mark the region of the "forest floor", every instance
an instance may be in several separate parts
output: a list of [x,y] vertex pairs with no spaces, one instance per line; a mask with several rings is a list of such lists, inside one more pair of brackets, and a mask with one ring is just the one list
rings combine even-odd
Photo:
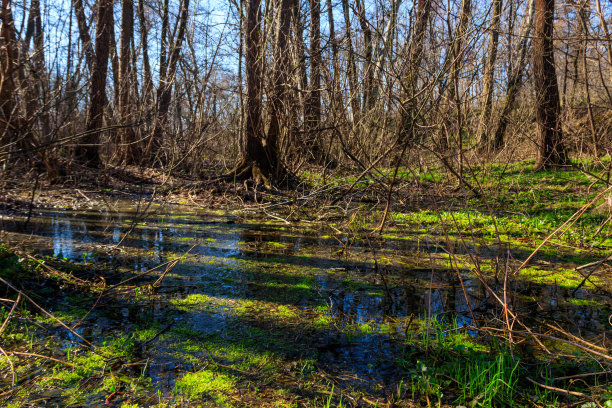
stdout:
[[385,215],[391,169],[375,169],[362,179],[353,173],[306,171],[287,188],[268,189],[247,183],[170,177],[154,170],[117,169],[52,186],[30,174],[4,183],[0,202],[2,241],[0,259],[0,358],[0,406],[283,406],[290,407],[373,406],[612,406],[612,365],[610,336],[612,327],[612,249],[610,159],[599,162],[581,161],[569,167],[537,173],[531,161],[487,165],[464,172],[462,182],[442,168],[402,168],[396,175],[390,208]]

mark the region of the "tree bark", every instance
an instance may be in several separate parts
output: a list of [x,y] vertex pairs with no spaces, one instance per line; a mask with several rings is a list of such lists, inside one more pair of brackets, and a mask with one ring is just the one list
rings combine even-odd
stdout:
[[417,90],[418,73],[420,69],[424,46],[425,36],[431,13],[432,4],[432,0],[418,0],[417,13],[414,29],[410,43],[406,71],[403,77],[402,91],[404,96],[401,106],[400,113],[401,119],[400,138],[406,141],[413,129],[414,111],[416,107],[415,101]]
[[153,91],[153,84],[148,51],[148,23],[146,19],[144,0],[138,0],[138,11],[141,42],[144,76],[144,82],[142,92],[144,101],[146,102],[150,101],[150,97]]
[[494,75],[497,56],[497,51],[499,39],[499,31],[500,19],[502,8],[502,0],[494,0],[493,7],[493,14],[491,22],[491,35],[488,48],[488,52],[485,67],[483,92],[481,106],[482,110],[477,133],[477,144],[482,148],[488,147],[489,143],[489,130],[488,125],[490,122],[491,109],[494,83]]
[[99,167],[101,162],[100,153],[100,135],[99,130],[103,125],[103,115],[106,102],[106,95],[105,91],[107,80],[109,53],[113,7],[113,0],[99,0],[98,11],[96,26],[95,57],[92,69],[90,88],[90,103],[86,127],[88,134],[82,139],[82,143],[78,148],[76,154],[77,160],[82,164],[92,167]]
[[252,178],[258,183],[269,185],[269,177],[276,173],[278,162],[277,157],[272,155],[274,151],[265,142],[263,134],[262,115],[262,68],[261,59],[263,55],[261,33],[262,18],[261,13],[261,0],[247,0],[246,13],[246,20],[244,36],[245,56],[246,95],[245,97],[244,148],[242,160],[238,165],[235,171],[235,178]]
[[603,14],[601,6],[601,0],[596,0],[597,13],[598,15],[600,24],[604,32],[605,39],[604,44],[605,42],[606,49],[608,56],[609,74],[609,79],[612,84],[612,37],[609,30],[608,25]]
[[578,5],[578,14],[580,22],[581,36],[582,37],[581,44],[582,48],[581,52],[582,60],[584,82],[583,97],[586,103],[588,121],[591,133],[592,149],[595,156],[597,156],[598,139],[591,99],[590,85],[587,52],[589,39],[588,18],[588,2],[583,0]]
[[176,78],[177,67],[187,27],[189,0],[183,0],[181,6],[178,23],[178,29],[175,40],[168,51],[167,60],[164,53],[164,65],[160,67],[160,84],[157,93],[157,115],[153,135],[153,141],[158,149],[162,144],[163,131],[167,123],[172,94],[173,85]]
[[17,44],[13,41],[14,36],[14,26],[10,1],[2,1],[0,13],[0,118],[0,147],[8,143],[15,142],[18,136],[19,124],[18,104],[15,93],[16,89],[15,78],[15,73],[18,68],[18,55],[16,47]]
[[527,53],[530,33],[532,28],[535,10],[535,0],[531,0],[529,4],[529,11],[527,19],[521,31],[518,55],[519,53],[517,65],[511,64],[513,70],[510,75],[506,89],[506,95],[502,112],[494,133],[492,149],[499,150],[504,146],[505,132],[510,119],[511,112],[514,107],[515,101],[522,84],[523,74],[525,70],[527,62]]
[[342,4],[345,27],[345,39],[347,51],[347,73],[349,86],[351,109],[353,124],[359,123],[359,121],[361,110],[361,106],[358,93],[357,84],[357,74],[353,43],[353,38],[350,19],[350,12],[348,0],[342,0]]
[[321,112],[321,95],[320,91],[321,83],[320,79],[322,62],[320,44],[320,0],[309,0],[310,4],[311,25],[310,32],[310,77],[308,105],[308,130],[315,133],[319,127]]
[[[286,86],[288,79],[287,75],[289,68],[289,55],[286,48],[290,34],[291,20],[291,0],[277,0],[277,7],[278,7],[273,54],[273,85],[271,94],[269,98],[270,114],[270,122],[266,137],[266,145],[269,151],[268,153],[273,156],[277,155],[277,147],[283,125],[284,112],[287,110],[287,91]],[[285,122],[285,129],[289,130],[288,123]]]
[[545,169],[550,167],[567,163],[567,156],[562,141],[562,133],[560,119],[560,104],[554,60],[553,31],[555,0],[536,0],[533,48],[533,65],[534,83],[537,97],[536,104],[537,137],[538,141],[538,156],[536,164],[536,169]]
[[391,0],[391,11],[389,19],[385,27],[382,41],[377,48],[377,52],[375,54],[372,95],[371,96],[373,101],[378,100],[380,87],[382,80],[382,75],[384,71],[385,62],[388,57],[392,56],[393,40],[397,25],[397,18],[398,10],[403,0]]
[[373,37],[371,29],[365,13],[365,8],[363,0],[355,0],[355,4],[357,11],[357,16],[363,33],[364,49],[364,55],[363,78],[364,83],[363,90],[363,107],[364,111],[368,111],[372,109],[374,103],[373,96],[373,87],[374,73],[372,57],[373,57]]
[[90,72],[92,72],[94,63],[94,50],[89,32],[89,27],[88,27],[83,4],[83,0],[73,0],[73,6],[74,10],[80,37],[85,56],[86,62]]
[[[131,67],[131,46],[133,34],[134,11],[133,0],[121,0],[121,22],[120,45],[120,57],[119,80],[120,85],[119,94],[119,108],[121,124],[125,126],[129,124],[133,121],[130,99],[130,93],[132,76]],[[134,132],[132,127],[126,127],[120,130],[120,141],[122,148],[121,155],[123,161],[127,164],[131,164],[135,163],[136,146],[134,144]]]

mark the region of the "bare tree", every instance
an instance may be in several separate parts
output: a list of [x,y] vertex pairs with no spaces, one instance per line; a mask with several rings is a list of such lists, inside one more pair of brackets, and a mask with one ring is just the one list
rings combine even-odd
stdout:
[[489,145],[488,134],[488,123],[490,123],[491,108],[492,102],[494,83],[494,76],[499,38],[499,29],[502,6],[502,0],[493,0],[493,14],[491,22],[490,35],[486,64],[485,63],[484,83],[481,107],[482,110],[479,123],[479,127],[477,131],[477,142],[481,147],[485,147]]
[[554,0],[535,0],[535,28],[533,44],[533,70],[536,95],[536,109],[538,148],[538,156],[536,166],[539,170],[553,166],[567,164],[567,156],[562,141],[562,133],[560,119],[560,105],[558,87],[555,69],[553,39],[554,14],[555,4]]
[[514,107],[517,96],[521,87],[524,73],[528,59],[527,54],[529,43],[529,38],[533,23],[535,8],[535,0],[530,0],[528,15],[520,34],[520,40],[518,52],[518,60],[517,64],[511,64],[512,69],[506,88],[506,95],[504,99],[504,103],[500,117],[494,132],[493,144],[492,149],[497,150],[503,147],[506,129],[510,119],[511,112]]
[[89,68],[90,72],[93,70],[94,60],[94,49],[89,32],[89,28],[87,22],[83,4],[83,0],[73,0],[73,6],[75,11],[75,15],[77,22],[78,29],[88,68]]
[[81,163],[93,167],[97,167],[101,164],[100,149],[100,129],[103,125],[103,118],[104,108],[106,104],[106,88],[112,18],[113,6],[113,0],[99,0],[96,25],[95,57],[91,73],[90,94],[90,103],[86,127],[87,135],[83,139],[76,152],[76,158]]
[[260,33],[262,23],[261,0],[248,0],[246,10],[246,21],[244,33],[246,92],[245,99],[244,146],[242,154],[243,156],[234,173],[236,178],[253,178],[256,183],[270,184],[269,177],[275,174],[278,164],[278,157],[273,155],[276,150],[266,144],[263,132],[262,103],[262,68],[261,59],[263,55],[262,41]]
[[[168,119],[168,113],[172,99],[172,89],[176,78],[177,68],[186,31],[188,19],[189,0],[182,0],[176,28],[175,26],[176,38],[170,46],[167,58],[165,52],[166,35],[162,29],[162,45],[160,53],[160,73],[159,86],[157,90],[157,111],[153,136],[146,150],[145,156],[149,156],[152,144],[155,144],[158,150],[162,145],[163,130],[166,126]],[[167,20],[167,0],[165,1],[163,22]]]
[[287,86],[289,66],[289,56],[286,50],[290,34],[291,18],[291,0],[277,0],[277,18],[275,30],[273,72],[272,71],[273,85],[271,95],[269,96],[270,122],[267,133],[266,142],[270,155],[275,156],[278,154],[277,150],[278,142],[281,136],[281,128],[284,124],[285,129],[289,130],[290,126],[287,122],[283,122],[283,118],[288,116],[283,114],[288,107],[287,92]]
[[[121,124],[125,126],[128,125],[133,121],[132,116],[132,105],[130,99],[130,83],[132,79],[132,73],[131,46],[133,35],[134,9],[133,4],[133,0],[121,0],[121,10],[120,57],[119,80],[120,87],[119,92],[119,108]],[[136,148],[133,129],[129,126],[121,130],[120,142],[123,148],[120,154],[123,161],[129,164],[135,163],[136,157]]]
[[345,40],[347,52],[347,65],[348,63],[347,72],[351,104],[353,123],[358,123],[361,111],[361,105],[359,99],[357,83],[357,72],[355,58],[355,54],[353,46],[353,36],[351,28],[349,7],[348,0],[342,0],[342,5],[344,17],[345,29]]
[[0,104],[0,143],[3,145],[9,143],[15,143],[18,136],[19,125],[18,102],[15,97],[16,93],[15,74],[18,67],[18,51],[16,47],[14,28],[11,5],[11,1],[2,1],[0,13]]

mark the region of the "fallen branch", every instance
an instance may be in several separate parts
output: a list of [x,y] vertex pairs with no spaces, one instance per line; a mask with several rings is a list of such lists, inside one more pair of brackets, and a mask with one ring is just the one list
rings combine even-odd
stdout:
[[74,368],[75,368],[75,365],[71,363],[51,357],[34,353],[19,352],[13,351],[8,353],[10,354],[20,356],[33,357],[41,358],[45,359]]
[[532,383],[542,388],[566,395],[570,395],[578,397],[585,398],[588,396],[584,394],[579,392],[566,390],[561,388],[554,387],[539,383],[528,377],[526,377],[527,380]]

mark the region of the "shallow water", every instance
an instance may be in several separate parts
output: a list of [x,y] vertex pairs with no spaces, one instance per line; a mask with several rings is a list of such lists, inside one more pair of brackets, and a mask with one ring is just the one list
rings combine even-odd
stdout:
[[[300,356],[314,349],[321,364],[347,378],[347,382],[374,389],[397,380],[398,371],[394,364],[404,338],[413,330],[416,322],[434,316],[456,322],[457,326],[485,323],[496,309],[484,287],[464,268],[457,271],[449,266],[448,257],[440,248],[443,237],[408,231],[397,232],[401,239],[374,240],[365,236],[350,237],[336,234],[325,225],[289,225],[271,218],[241,213],[210,212],[187,206],[152,206],[144,215],[130,203],[118,202],[113,210],[37,210],[24,228],[24,218],[3,216],[1,220],[5,239],[36,251],[45,256],[64,257],[71,260],[105,262],[123,270],[126,277],[188,254],[169,271],[157,292],[148,298],[144,306],[108,305],[81,329],[81,335],[94,340],[109,328],[129,329],[150,319],[167,324],[180,325],[207,336],[221,335],[241,321],[278,331],[295,338],[295,351],[285,352],[285,357]],[[552,285],[527,285],[522,292],[538,300],[512,299],[514,307],[554,318],[565,316],[569,310],[563,300],[571,296],[571,291]],[[164,389],[171,389],[181,371],[189,368],[188,360],[177,357],[177,346],[171,339],[155,343],[156,357],[149,367],[151,378]],[[588,307],[573,307],[570,318],[575,321],[569,330],[598,330],[596,323],[606,318],[606,311]],[[468,251],[491,255],[491,249],[469,246]],[[301,327],[323,317],[325,323],[307,330]],[[462,279],[473,315],[470,311],[458,275]],[[162,268],[151,275],[151,283],[163,273]],[[576,296],[584,297],[589,294],[581,289]],[[323,306],[325,311],[322,315],[315,311]],[[177,307],[184,300],[188,307]]]

